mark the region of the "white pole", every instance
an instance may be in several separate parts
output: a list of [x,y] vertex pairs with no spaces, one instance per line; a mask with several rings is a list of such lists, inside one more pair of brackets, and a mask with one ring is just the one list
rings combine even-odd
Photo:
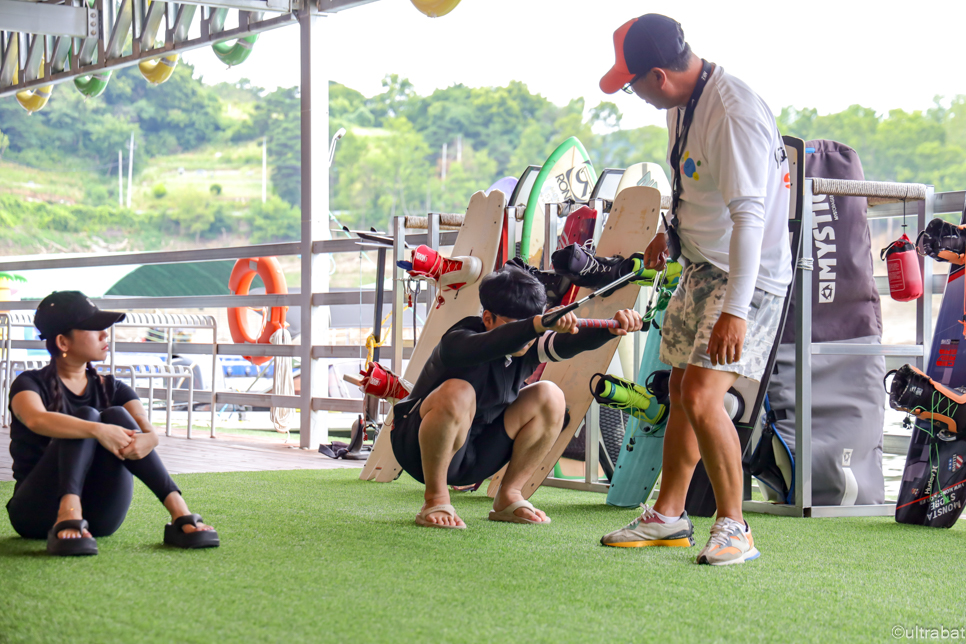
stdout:
[[130,138],[129,151],[128,176],[127,204],[127,206],[130,210],[131,206],[133,169],[134,134],[133,131]]
[[332,54],[328,47],[326,17],[318,9],[315,3],[305,3],[309,7],[300,15],[301,73],[301,235],[301,345],[299,353],[301,359],[300,448],[317,450],[319,443],[328,443],[328,413],[313,408],[312,399],[327,397],[328,369],[326,362],[312,355],[313,345],[327,345],[329,309],[313,303],[313,294],[329,292],[329,256],[314,249],[314,242],[329,240],[329,179],[326,144],[329,122],[329,76]]
[[119,206],[124,207],[123,194],[123,159],[122,152],[120,149],[118,152],[118,186],[119,190],[118,199]]
[[267,199],[267,136],[263,138],[262,181],[262,204],[266,203]]
[[456,159],[457,163],[462,163],[462,136],[460,133],[457,137],[457,146]]
[[447,143],[444,142],[442,145],[441,164],[441,180],[445,183],[446,176],[447,154]]

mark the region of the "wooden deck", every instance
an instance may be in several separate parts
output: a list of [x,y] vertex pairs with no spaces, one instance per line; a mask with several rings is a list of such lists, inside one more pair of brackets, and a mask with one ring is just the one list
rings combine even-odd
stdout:
[[[323,456],[316,451],[298,449],[297,443],[293,445],[242,436],[224,434],[213,440],[204,435],[189,440],[182,436],[167,437],[160,432],[160,442],[157,451],[171,474],[217,472],[361,468],[363,463],[359,461],[332,460]],[[12,481],[12,460],[9,453],[10,429],[5,427],[0,429],[0,481]]]

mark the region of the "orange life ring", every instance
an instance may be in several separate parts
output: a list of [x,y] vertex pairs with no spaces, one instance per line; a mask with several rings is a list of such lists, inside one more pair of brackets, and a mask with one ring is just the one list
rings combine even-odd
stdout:
[[[260,257],[237,260],[232,270],[229,281],[229,290],[234,295],[247,295],[256,274],[260,277],[265,285],[267,294],[288,294],[284,273],[276,257]],[[268,344],[273,333],[286,326],[285,320],[288,307],[283,306],[272,307],[269,317],[264,316],[260,330],[252,328],[248,314],[250,307],[237,307],[228,309],[228,319],[231,336],[235,343]],[[256,365],[262,365],[273,358],[266,356],[242,356]]]

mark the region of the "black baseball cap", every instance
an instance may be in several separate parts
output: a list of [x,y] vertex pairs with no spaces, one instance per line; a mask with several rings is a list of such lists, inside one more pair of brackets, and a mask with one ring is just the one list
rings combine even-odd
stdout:
[[616,61],[613,67],[601,78],[600,87],[604,93],[613,94],[636,77],[646,74],[655,67],[663,68],[682,54],[685,50],[686,44],[682,27],[677,21],[665,16],[651,13],[630,20],[614,32],[614,41]]
[[87,296],[78,291],[55,291],[42,300],[35,313],[34,323],[40,332],[41,339],[47,340],[75,329],[101,331],[126,318],[126,313],[100,310]]

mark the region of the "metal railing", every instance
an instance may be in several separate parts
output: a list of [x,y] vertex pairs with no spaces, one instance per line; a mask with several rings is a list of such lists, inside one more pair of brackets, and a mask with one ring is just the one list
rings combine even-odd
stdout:
[[[154,381],[159,378],[164,384],[166,409],[165,428],[165,436],[172,436],[171,426],[173,407],[172,391],[175,384],[180,388],[186,384],[188,392],[187,407],[187,438],[192,439],[194,395],[194,375],[192,369],[185,365],[157,364],[142,364],[140,365],[98,365],[97,370],[100,375],[112,375],[116,378],[127,378],[132,389],[141,397],[146,397],[148,401],[148,422],[153,425],[153,417],[155,393]],[[215,425],[212,421],[210,436],[215,439]],[[147,386],[138,386],[137,381],[147,379]]]
[[[211,355],[213,363],[211,390],[196,390],[194,394],[212,399],[212,436],[215,431],[215,407],[220,404],[300,408],[301,397],[241,392],[217,391],[215,376],[218,356],[264,356],[300,357],[303,364],[327,358],[365,357],[365,346],[315,345],[316,346],[217,343],[217,324],[212,316],[159,314],[130,312],[126,321],[118,326],[145,326],[177,328],[212,328],[212,341],[210,345],[174,341],[169,333],[165,343],[118,342],[113,332],[111,338],[111,356],[116,366],[115,355],[127,352],[156,353],[171,356],[178,354]],[[0,271],[22,271],[57,268],[62,269],[97,266],[158,264],[245,258],[269,255],[295,255],[302,252],[300,242],[182,251],[107,254],[0,261]],[[240,295],[91,298],[98,306],[119,310],[132,309],[300,306],[306,294],[283,295]],[[40,340],[13,340],[11,332],[13,326],[33,326],[33,311],[38,303],[31,301],[3,302],[6,313],[0,313],[0,327],[5,330],[0,356],[6,377],[0,387],[5,398],[10,377],[11,349],[43,349],[46,345]],[[375,293],[369,289],[331,293],[313,293],[310,297],[312,307],[375,302]],[[362,411],[362,400],[315,396],[311,398],[311,411],[337,411],[358,413]],[[360,252],[357,239],[315,241],[312,245],[313,254]],[[401,369],[401,362],[412,350],[403,351],[401,335],[388,348],[399,361],[393,363],[393,369]],[[176,402],[187,402],[187,392],[169,387],[164,399]],[[436,233],[437,245],[453,245],[456,232]],[[404,236],[407,244],[427,243],[431,237],[426,234],[409,234]],[[431,294],[422,292],[416,300],[422,303],[431,302]]]
[[39,360],[25,360],[15,361],[7,360],[2,371],[0,371],[0,390],[4,403],[1,417],[3,426],[9,426],[12,421],[12,416],[7,399],[10,386],[15,376],[25,371],[32,370],[38,370],[46,366],[47,362]]

